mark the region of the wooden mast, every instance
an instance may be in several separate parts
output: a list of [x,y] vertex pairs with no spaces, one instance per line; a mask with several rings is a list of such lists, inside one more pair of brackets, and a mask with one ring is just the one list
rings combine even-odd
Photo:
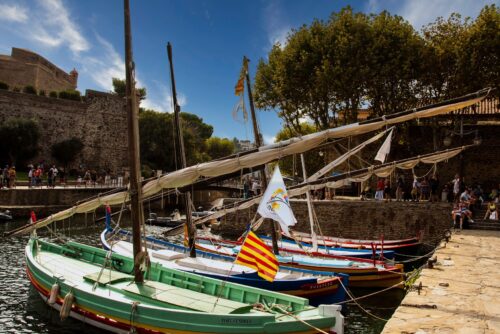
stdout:
[[[246,72],[245,74],[246,78],[247,87],[253,127],[256,146],[258,147],[262,146],[262,138],[259,130],[255,111],[250,79],[248,68],[249,67],[245,66]],[[278,255],[279,253],[277,233],[277,224],[275,221],[271,221],[272,228],[271,229],[272,242],[273,248],[273,252]],[[268,184],[265,169],[260,172],[261,179],[262,193],[264,192]],[[244,56],[243,61],[244,64],[249,62],[249,59]]]
[[[140,160],[139,139],[138,110],[137,97],[135,88],[134,65],[132,51],[131,25],[130,22],[130,9],[129,0],[124,0],[125,36],[125,55],[126,77],[126,105],[128,125],[129,164],[130,172],[130,188],[129,193],[130,197],[134,260],[138,259],[139,255],[142,251],[141,236],[141,228],[144,222],[142,199],[142,190],[140,176]],[[140,268],[140,261],[134,261],[134,277],[136,283],[143,283],[143,274]]]
[[[181,169],[187,167],[181,126],[180,121],[180,106],[178,105],[176,91],[173,63],[172,48],[170,42],[167,43],[167,51],[169,60],[171,79],[174,108],[175,129],[176,137],[176,146],[178,147],[181,165]],[[192,222],[191,193],[190,191],[184,191],[186,218],[186,224],[188,232],[188,246],[190,250],[190,257],[196,257],[195,240],[195,227]]]

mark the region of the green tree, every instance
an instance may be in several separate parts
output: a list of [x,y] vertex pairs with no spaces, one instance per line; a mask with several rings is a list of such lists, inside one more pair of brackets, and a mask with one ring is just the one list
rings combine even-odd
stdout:
[[35,120],[20,118],[12,118],[8,119],[0,125],[0,161],[8,161],[13,164],[23,164],[36,155],[38,151],[38,143],[40,136],[40,129],[38,124]]
[[[167,171],[171,171],[180,168],[179,158],[176,152],[177,147],[175,146],[174,135],[173,114],[141,109],[139,116],[139,120],[141,152],[141,158],[142,164],[146,165],[153,169],[159,169]],[[213,131],[213,127],[203,122],[198,116],[184,112],[180,114],[187,164],[191,165],[210,159],[206,152],[205,142],[211,135]]]
[[236,150],[236,148],[233,141],[226,138],[212,137],[206,140],[205,144],[206,148],[206,152],[211,159],[215,159],[224,157],[233,154]]
[[84,145],[80,139],[73,137],[73,138],[61,141],[52,145],[51,148],[51,154],[53,158],[57,160],[60,164],[64,166],[65,170],[67,170],[70,163],[74,161],[81,152],[84,147]]
[[459,65],[460,73],[460,79],[464,82],[465,86],[464,93],[474,91],[488,86],[497,88],[495,94],[500,97],[500,50],[500,8],[493,4],[483,8],[475,21],[470,26],[464,42],[463,50]]
[[420,83],[421,87],[421,95],[425,103],[432,103],[442,99],[450,98],[459,95],[464,89],[464,84],[457,74],[459,70],[461,56],[467,32],[470,25],[468,18],[464,20],[458,13],[452,13],[448,19],[446,20],[441,17],[437,18],[435,22],[429,24],[422,29],[422,32],[426,47],[422,59],[424,67]]
[[[300,155],[290,156],[279,159],[279,165],[284,174],[293,177],[303,178],[302,168]],[[324,166],[324,158],[319,153],[320,149],[314,149],[304,153],[305,162],[307,175],[310,176]],[[285,127],[276,134],[276,141],[281,141],[295,137],[299,134],[287,127]],[[300,134],[304,135],[313,133],[317,131],[317,128],[313,125],[309,123],[300,123]]]
[[[122,97],[125,97],[126,93],[126,81],[118,78],[112,78],[113,91],[118,95]],[[140,102],[146,98],[146,88],[136,88],[136,91]]]
[[405,110],[417,104],[418,87],[416,83],[420,79],[422,62],[422,57],[424,50],[424,43],[421,37],[408,22],[401,17],[391,15],[385,11],[371,17],[371,25],[372,33],[371,44],[367,49],[370,58],[369,69],[370,74],[366,83],[366,91],[373,114],[379,116]]

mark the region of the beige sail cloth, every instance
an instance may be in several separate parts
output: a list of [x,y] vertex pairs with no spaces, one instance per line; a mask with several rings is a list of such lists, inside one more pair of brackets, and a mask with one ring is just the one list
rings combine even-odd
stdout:
[[322,168],[317,172],[310,176],[307,180],[309,182],[314,181],[318,179],[328,173],[336,167],[340,165],[352,156],[356,154],[368,145],[376,141],[385,135],[387,131],[391,130],[392,131],[395,127],[391,127],[378,134],[371,138],[365,141],[359,145],[340,156]]
[[[289,155],[298,154],[311,150],[326,140],[363,134],[391,125],[414,119],[431,117],[461,109],[479,102],[488,94],[484,94],[483,96],[467,100],[422,110],[387,119],[383,119],[369,123],[355,123],[291,139],[274,144],[260,147],[259,151],[238,157],[208,162],[188,167],[162,176],[143,185],[143,197],[147,198],[161,192],[162,189],[175,188],[188,185],[203,177],[214,177],[232,173],[242,169],[256,167]],[[128,190],[96,198],[49,216],[26,228],[16,231],[14,235],[27,233],[56,221],[67,219],[75,214],[95,211],[99,207],[106,204],[111,205],[121,204],[128,199]]]
[[[344,179],[317,184],[306,184],[294,188],[288,189],[288,193],[289,197],[294,197],[302,195],[309,191],[321,189],[326,187],[331,188],[339,188],[349,184],[351,182],[361,182],[369,180],[374,175],[381,177],[386,177],[392,173],[396,168],[401,169],[411,169],[420,163],[431,164],[436,164],[440,162],[445,161],[455,156],[470,146],[466,146],[437,153],[433,155],[427,155],[422,157],[418,156],[410,160],[406,160],[402,162],[378,167],[376,166],[372,166],[364,173],[351,177],[348,176],[349,172]],[[258,196],[240,204],[230,208],[225,208],[210,215],[196,220],[194,224],[201,224],[208,221],[219,218],[231,213],[249,208],[259,203],[262,196]]]

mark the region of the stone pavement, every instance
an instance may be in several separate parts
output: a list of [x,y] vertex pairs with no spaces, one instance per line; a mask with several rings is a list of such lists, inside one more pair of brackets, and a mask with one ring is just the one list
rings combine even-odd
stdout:
[[386,325],[382,333],[387,334],[391,333],[406,334],[444,333],[448,334],[463,333],[483,333],[487,334],[500,333],[500,231],[481,231],[465,230],[461,232],[454,233],[449,243],[443,248],[437,250],[435,254],[438,262],[433,269],[426,268],[422,270],[421,275],[415,284],[422,283],[423,287],[419,295],[417,291],[412,291],[405,297],[400,306]]

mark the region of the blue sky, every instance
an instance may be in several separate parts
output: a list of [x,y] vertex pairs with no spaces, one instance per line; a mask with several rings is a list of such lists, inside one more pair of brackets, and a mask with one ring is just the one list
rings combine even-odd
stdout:
[[[232,119],[231,112],[238,99],[233,92],[241,66],[242,58],[244,54],[251,60],[250,71],[252,81],[258,60],[266,57],[273,44],[278,41],[285,44],[287,34],[290,30],[312,22],[316,18],[326,20],[332,12],[350,4],[356,11],[377,13],[384,9],[404,17],[417,29],[439,16],[447,17],[452,11],[475,18],[484,5],[499,2],[491,0],[449,0],[394,0],[344,1],[322,0],[250,0],[246,1],[228,0],[131,0],[134,56],[139,86],[147,88],[148,97],[142,106],[160,111],[171,112],[171,99],[166,44],[169,40],[173,45],[175,71],[178,94],[182,110],[196,114],[214,127],[215,136],[253,140],[252,126]],[[11,47],[21,47],[37,52],[68,72],[75,67],[79,73],[78,89],[83,92],[87,89],[107,91],[112,90],[111,77],[124,77],[123,4],[122,0],[0,0],[0,54],[10,54]],[[283,125],[275,113],[258,110],[258,119],[265,140],[268,144]]]

